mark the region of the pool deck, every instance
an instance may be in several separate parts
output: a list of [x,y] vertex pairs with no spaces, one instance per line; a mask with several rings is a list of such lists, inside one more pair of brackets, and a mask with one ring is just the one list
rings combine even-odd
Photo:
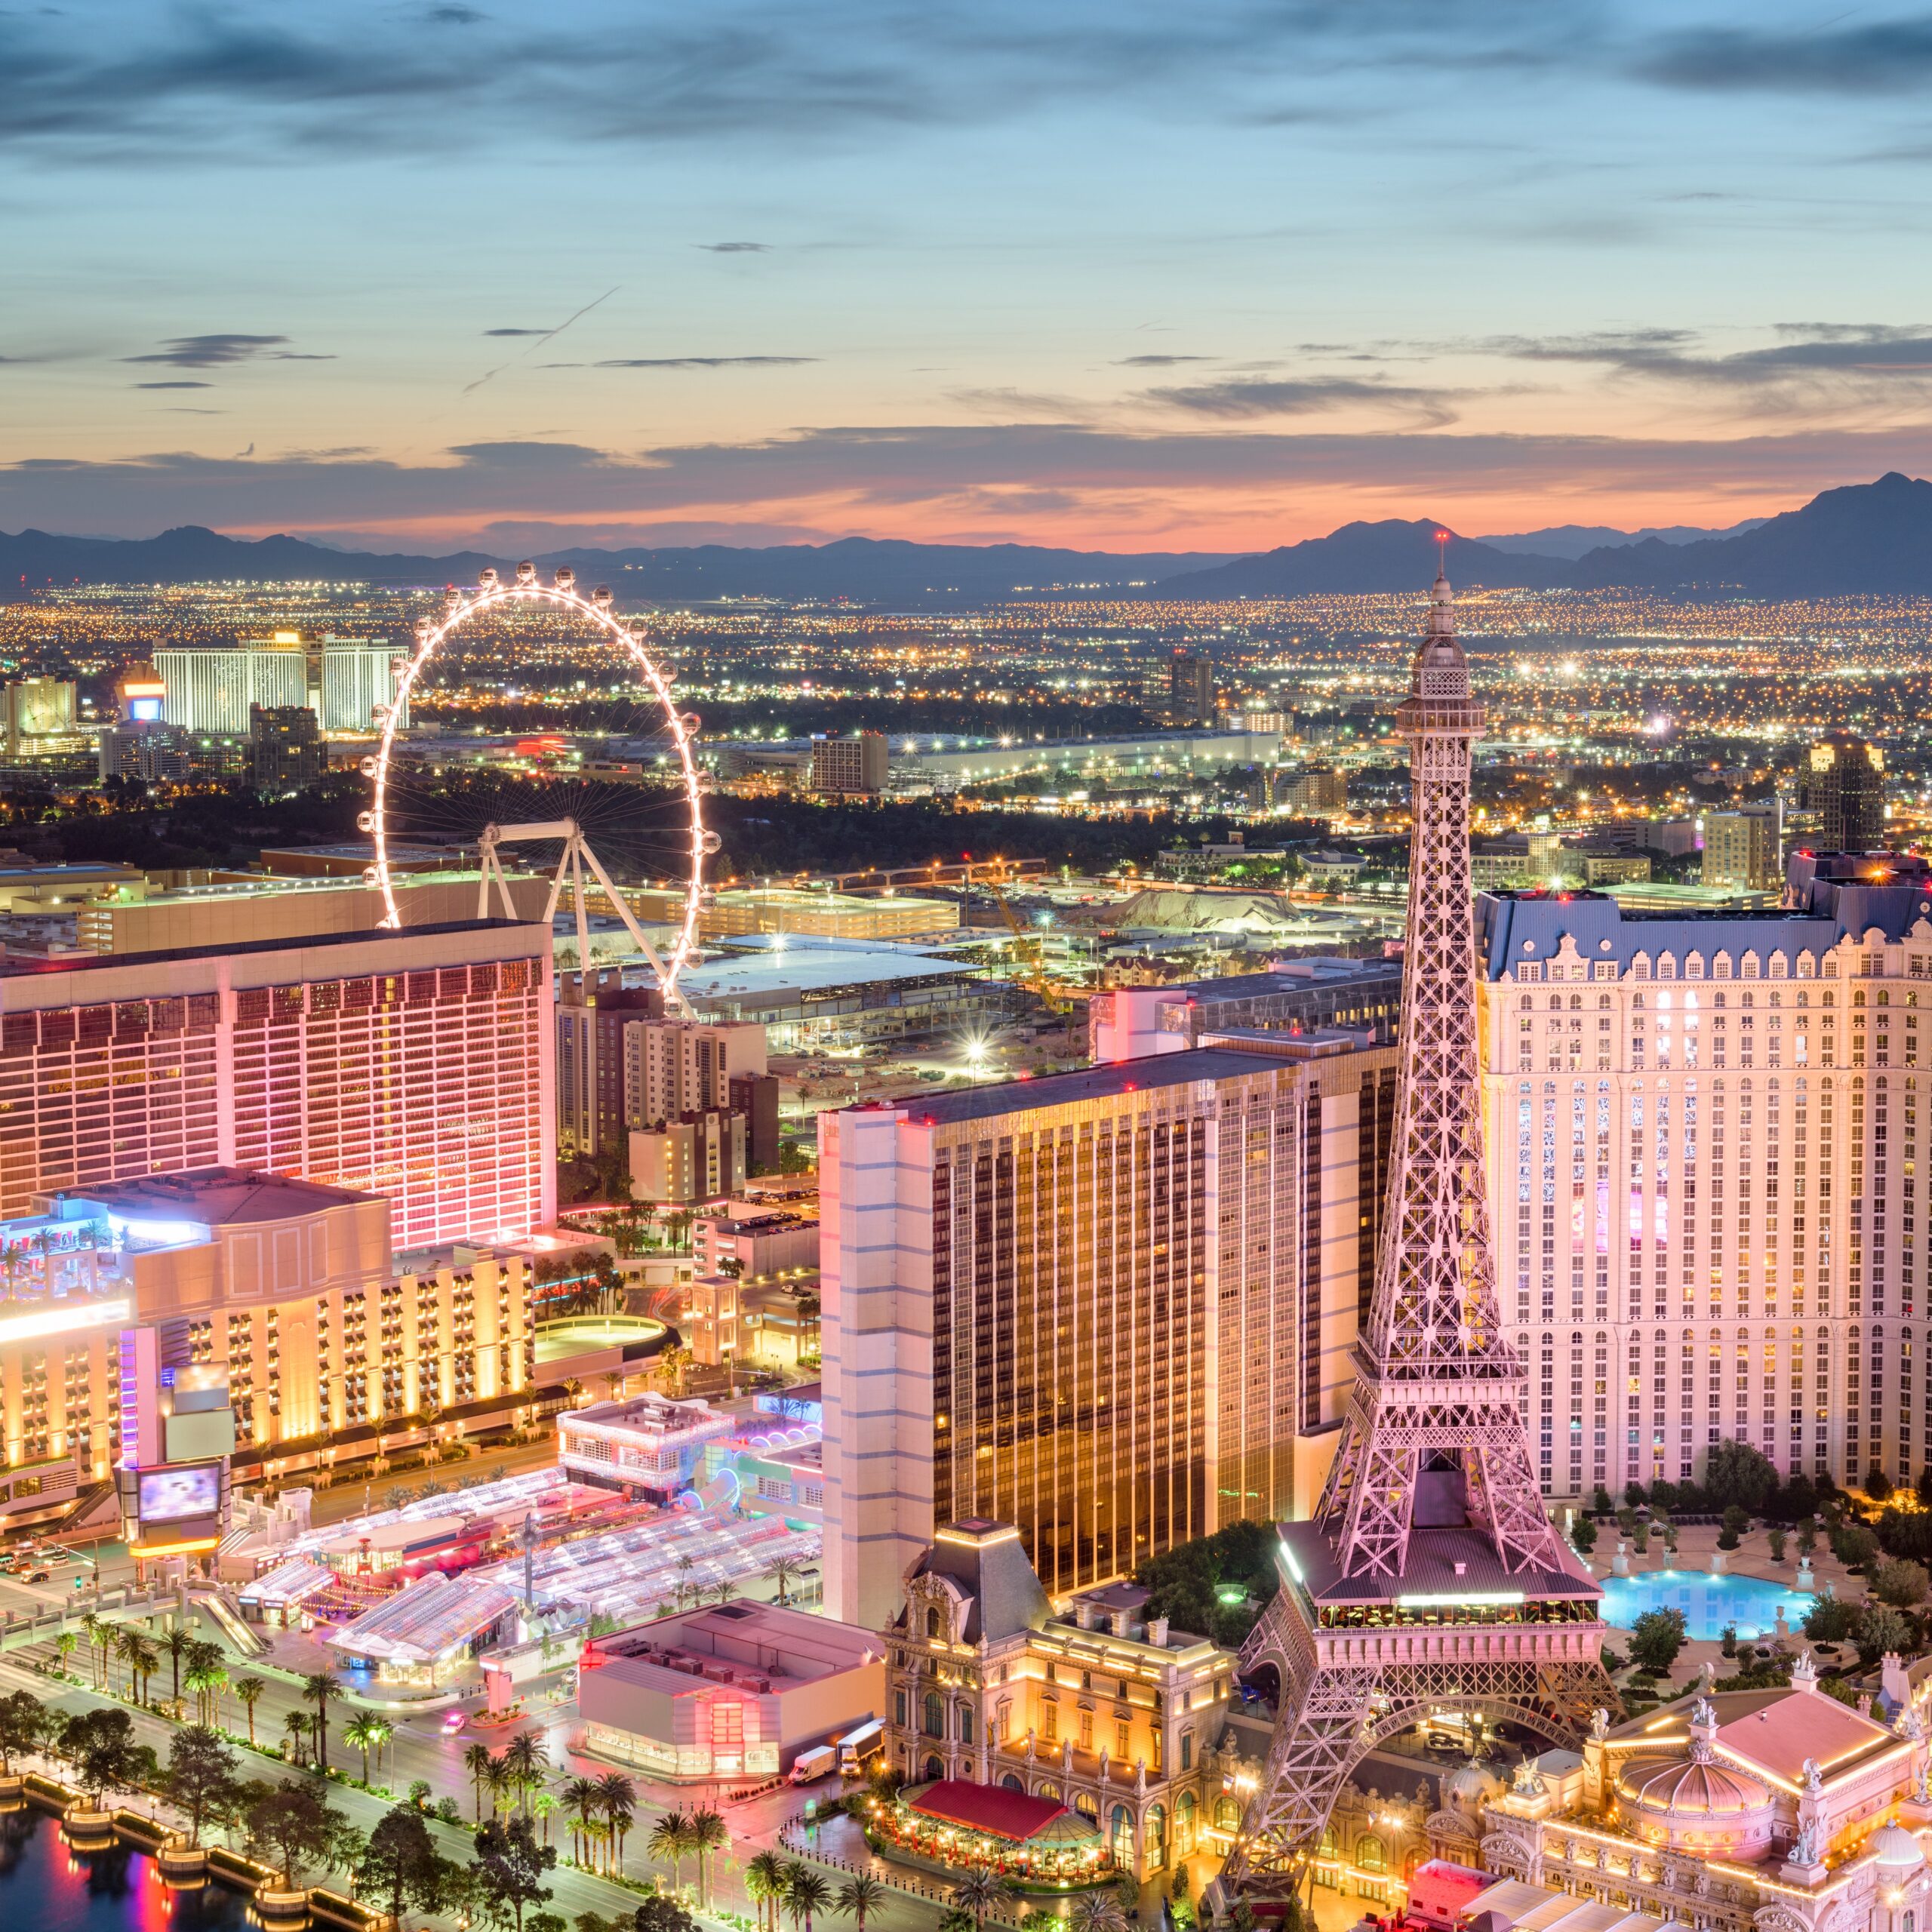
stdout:
[[[1629,1574],[1634,1577],[1667,1570],[1693,1573],[1709,1572],[1719,1531],[1714,1525],[1681,1528],[1677,1554],[1669,1555],[1654,1534],[1645,1555],[1629,1554]],[[1728,1553],[1730,1574],[1756,1578],[1794,1589],[1797,1569],[1795,1534],[1788,1537],[1786,1559],[1781,1564],[1771,1561],[1764,1530],[1755,1527],[1740,1538],[1740,1548]],[[1721,1677],[1739,1667],[1723,1656],[1721,1640],[1687,1639],[1671,1673],[1671,1684],[1681,1689],[1693,1683],[1707,1658]],[[1822,1536],[1811,1557],[1820,1596],[1829,1581],[1838,1598],[1856,1604],[1865,1598],[1865,1578],[1850,1574],[1832,1555]],[[1599,1542],[1588,1560],[1593,1574],[1601,1580],[1611,1575],[1618,1534],[1613,1523],[1599,1525]],[[1612,1647],[1627,1648],[1620,1632],[1611,1638]],[[1804,1641],[1794,1620],[1794,1641]],[[1841,1654],[1849,1660],[1853,1650],[1841,1646]]]

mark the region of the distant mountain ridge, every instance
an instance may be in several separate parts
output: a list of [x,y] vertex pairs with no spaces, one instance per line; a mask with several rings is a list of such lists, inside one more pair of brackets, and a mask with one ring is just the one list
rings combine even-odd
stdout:
[[1767,519],[1754,517],[1723,528],[1683,525],[1647,527],[1631,533],[1607,526],[1564,525],[1525,533],[1483,535],[1472,540],[1506,552],[1577,560],[1595,548],[1627,546],[1652,539],[1672,546],[1729,537],[1759,526]]
[[[1434,576],[1439,521],[1391,519],[1347,523],[1330,534],[1247,556],[1186,552],[1107,553],[1006,544],[980,546],[863,539],[757,549],[718,545],[620,549],[564,549],[537,558],[548,568],[568,562],[588,582],[608,581],[625,595],[683,601],[746,596],[915,604],[1149,588],[1160,596],[1218,599],[1415,592]],[[1826,490],[1796,510],[1690,541],[1678,528],[1595,546],[1580,557],[1511,549],[1503,542],[1452,537],[1447,558],[1454,581],[1496,587],[1678,589],[1791,598],[1862,594],[1932,595],[1932,483],[1891,472],[1871,483]],[[485,564],[505,568],[518,559],[469,550],[441,556],[343,552],[285,535],[244,540],[190,525],[142,540],[0,532],[0,592],[74,583],[114,585],[282,580],[429,585],[472,582]],[[1595,533],[1582,526],[1561,526],[1510,540],[1565,546]]]

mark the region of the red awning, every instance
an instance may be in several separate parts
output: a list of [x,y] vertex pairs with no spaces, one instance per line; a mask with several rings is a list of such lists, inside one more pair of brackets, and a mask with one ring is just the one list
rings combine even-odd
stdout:
[[1022,1844],[1059,1820],[1072,1815],[1063,1804],[1005,1788],[989,1786],[965,1780],[938,1780],[928,1786],[909,1807],[913,1812],[941,1823]]

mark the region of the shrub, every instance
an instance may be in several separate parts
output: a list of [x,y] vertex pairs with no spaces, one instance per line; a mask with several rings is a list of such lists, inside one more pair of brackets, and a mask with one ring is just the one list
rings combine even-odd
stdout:
[[1883,1503],[1892,1495],[1894,1486],[1891,1479],[1881,1466],[1875,1463],[1867,1469],[1863,1484],[1866,1493],[1873,1501]]
[[1644,1672],[1659,1675],[1666,1675],[1681,1651],[1687,1636],[1684,1613],[1672,1607],[1649,1611],[1638,1617],[1630,1629],[1632,1657]]
[[1883,1604],[1863,1606],[1858,1614],[1854,1638],[1862,1663],[1867,1666],[1887,1652],[1904,1654],[1913,1646],[1918,1634],[1915,1624],[1897,1609]]
[[1595,1487],[1592,1504],[1592,1512],[1598,1515],[1610,1515],[1613,1512],[1613,1503],[1607,1487],[1600,1482]]
[[1767,1531],[1767,1541],[1771,1560],[1778,1563],[1783,1563],[1786,1554],[1786,1534],[1783,1528],[1773,1527]]
[[1580,1553],[1587,1555],[1595,1547],[1597,1540],[1597,1527],[1589,1518],[1579,1515],[1571,1529],[1571,1540],[1575,1548]]
[[1832,1551],[1835,1558],[1848,1568],[1861,1569],[1879,1553],[1879,1541],[1872,1531],[1861,1523],[1847,1523],[1835,1530],[1831,1538]]
[[1807,1611],[1801,1627],[1807,1638],[1815,1643],[1838,1643],[1851,1636],[1857,1615],[1851,1605],[1835,1597],[1819,1598]]
[[1909,1610],[1922,1602],[1932,1587],[1932,1579],[1924,1565],[1914,1561],[1884,1560],[1878,1562],[1872,1573],[1869,1586],[1871,1594],[1886,1604]]

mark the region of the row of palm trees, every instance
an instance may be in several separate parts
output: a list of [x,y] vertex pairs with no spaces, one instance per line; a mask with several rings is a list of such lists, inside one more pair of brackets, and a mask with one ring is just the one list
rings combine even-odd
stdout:
[[746,1890],[758,1910],[759,1932],[780,1932],[781,1912],[789,1918],[794,1932],[812,1932],[814,1915],[829,1910],[854,1919],[856,1932],[864,1932],[868,1915],[886,1903],[889,1889],[881,1881],[862,1873],[851,1878],[835,1892],[826,1877],[800,1860],[786,1860],[769,1850],[751,1859],[746,1868]]
[[184,1687],[195,1699],[197,1723],[219,1725],[223,1697],[232,1693],[247,1712],[250,1743],[254,1744],[254,1709],[268,1687],[263,1679],[248,1675],[232,1682],[220,1646],[196,1638],[185,1625],[176,1623],[155,1636],[134,1623],[119,1623],[91,1611],[81,1618],[81,1629],[61,1631],[53,1644],[63,1669],[84,1641],[88,1648],[97,1689],[106,1693],[115,1689],[112,1666],[117,1658],[127,1669],[126,1694],[132,1702],[147,1703],[151,1680],[166,1659],[171,1669],[173,1700],[179,1706]]

